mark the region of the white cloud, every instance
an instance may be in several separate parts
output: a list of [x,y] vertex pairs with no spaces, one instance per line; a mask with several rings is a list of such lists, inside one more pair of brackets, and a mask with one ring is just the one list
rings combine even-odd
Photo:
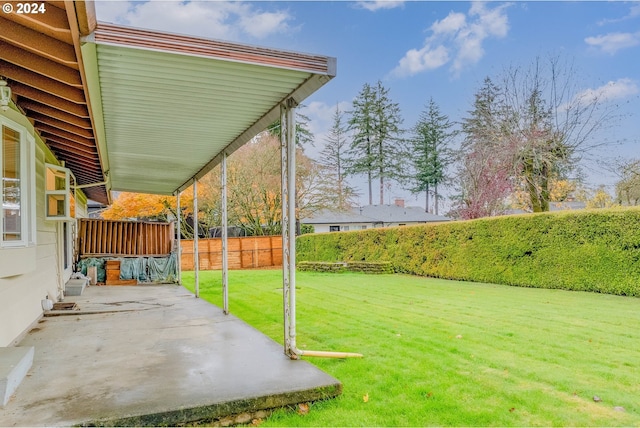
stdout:
[[280,32],[284,29],[288,28],[286,21],[290,18],[288,14],[284,12],[261,12],[263,13],[253,14],[241,17],[240,22],[244,31],[249,34],[257,38],[263,38],[268,36],[271,34]]
[[[336,108],[336,104],[327,104],[323,102],[314,101],[299,108],[300,112],[310,118],[309,125],[310,131],[315,135],[316,148],[320,148],[324,146],[326,137],[328,135],[333,124]],[[340,111],[344,113],[352,108],[351,102],[345,101],[337,102]],[[343,125],[346,125],[346,116],[345,114]]]
[[357,1],[355,6],[374,12],[378,10],[385,9],[391,9],[403,6],[404,4],[404,0],[366,0],[362,1]]
[[421,72],[436,69],[447,63],[450,59],[448,49],[441,45],[434,48],[428,45],[420,49],[410,49],[400,61],[398,66],[393,73],[399,76],[409,76],[417,74]]
[[440,21],[436,21],[430,28],[434,34],[443,34],[454,33],[462,29],[466,24],[466,15],[462,13],[457,13],[451,12],[447,17]]
[[602,26],[614,23],[617,23],[640,17],[640,4],[636,3],[632,5],[628,14],[620,18],[608,19],[604,19],[598,22],[598,25]]
[[634,95],[640,93],[640,87],[637,82],[629,78],[621,78],[615,81],[610,81],[603,85],[597,88],[589,88],[579,93],[574,99],[574,103],[581,104],[588,104],[595,101],[602,102],[609,102],[629,97]]
[[608,33],[608,34],[590,37],[585,38],[585,42],[589,45],[598,49],[605,53],[613,55],[619,50],[629,48],[635,46],[640,45],[640,32],[632,33],[622,33],[618,32],[616,33]]
[[458,12],[450,12],[448,16],[441,20],[434,22],[429,28],[431,34],[425,41],[422,48],[408,50],[391,74],[400,77],[413,75],[441,67],[452,61],[450,70],[457,76],[465,68],[479,62],[485,53],[483,46],[484,41],[489,38],[502,38],[506,36],[509,30],[509,24],[505,9],[511,4],[505,4],[489,9],[485,3],[474,2],[466,15]]
[[140,2],[134,1],[96,1],[96,10],[98,20],[136,27],[146,28],[204,37],[238,41],[248,38],[255,38],[260,39],[276,33],[288,32],[293,30],[289,23],[294,19],[286,10],[270,11],[262,11],[253,4],[242,2],[210,1],[187,1],[183,2],[157,1]]

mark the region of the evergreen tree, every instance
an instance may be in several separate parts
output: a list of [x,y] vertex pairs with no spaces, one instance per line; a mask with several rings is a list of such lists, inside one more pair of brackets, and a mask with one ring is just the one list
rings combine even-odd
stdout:
[[365,84],[353,103],[349,127],[354,133],[349,152],[350,158],[348,173],[353,174],[367,174],[369,197],[369,204],[373,205],[373,195],[372,184],[374,179],[378,179],[380,184],[380,205],[384,204],[384,194],[385,182],[392,180],[399,180],[402,176],[402,162],[405,155],[401,138],[402,132],[400,127],[402,123],[399,105],[391,100],[389,96],[389,91],[379,80],[375,87]]
[[429,192],[432,187],[434,191],[435,214],[438,215],[438,186],[446,180],[445,169],[451,161],[451,151],[448,146],[455,133],[452,129],[453,123],[449,121],[448,117],[440,112],[439,108],[432,97],[413,129],[413,138],[409,141],[414,170],[410,179],[413,185],[410,191],[416,193],[425,192],[425,211],[429,213]]
[[[314,145],[314,135],[309,128],[310,118],[302,113],[296,108],[295,118],[296,116],[296,145],[299,147],[304,149],[308,144],[312,146]],[[281,134],[281,123],[279,118],[269,126],[266,131],[271,135],[280,138]]]
[[375,99],[375,94],[369,84],[365,83],[363,87],[353,102],[353,108],[349,122],[349,130],[354,132],[353,139],[350,145],[347,172],[352,175],[363,174],[367,174],[369,205],[373,204],[372,184],[374,164],[373,149],[374,129],[373,106]]
[[326,144],[320,154],[319,164],[324,168],[326,179],[328,186],[333,188],[336,199],[335,207],[339,210],[346,211],[353,207],[356,194],[355,190],[346,183],[346,152],[349,144],[348,140],[347,131],[344,122],[344,114],[337,104],[333,119],[333,124],[326,139]]
[[500,89],[487,77],[482,88],[475,95],[474,108],[462,122],[462,130],[465,136],[460,153],[460,167],[458,171],[459,184],[461,192],[454,210],[460,218],[467,219],[496,215],[504,213],[506,209],[505,199],[512,190],[512,152],[505,151],[504,138],[502,131],[503,125],[507,123],[500,99]]

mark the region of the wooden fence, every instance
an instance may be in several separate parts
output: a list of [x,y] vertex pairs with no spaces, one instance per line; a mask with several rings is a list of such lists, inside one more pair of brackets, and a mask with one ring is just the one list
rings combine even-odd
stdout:
[[[228,269],[239,269],[278,266],[282,265],[282,236],[260,236],[258,237],[250,237],[228,238]],[[222,243],[221,238],[198,239],[199,265],[199,270],[217,270],[222,268]],[[182,254],[182,270],[194,270],[194,246],[192,240],[181,240]]]
[[78,219],[78,258],[89,257],[120,256],[165,256],[171,253],[173,245],[174,227],[173,223],[163,223],[119,221],[96,219]]

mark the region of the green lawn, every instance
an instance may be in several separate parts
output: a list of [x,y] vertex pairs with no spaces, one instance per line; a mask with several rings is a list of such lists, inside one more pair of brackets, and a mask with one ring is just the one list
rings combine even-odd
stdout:
[[[329,274],[300,272],[297,277],[298,346],[302,349],[364,353],[365,358],[348,360],[307,358],[311,362],[340,380],[344,386],[343,395],[336,399],[313,404],[308,414],[300,415],[293,411],[279,411],[264,422],[263,426],[610,426],[640,426],[640,299],[560,290],[535,289],[442,280],[400,275]],[[282,287],[280,270],[230,271],[230,311],[282,344]],[[221,272],[200,272],[201,297],[221,306]],[[193,272],[183,274],[184,284],[193,289]]]

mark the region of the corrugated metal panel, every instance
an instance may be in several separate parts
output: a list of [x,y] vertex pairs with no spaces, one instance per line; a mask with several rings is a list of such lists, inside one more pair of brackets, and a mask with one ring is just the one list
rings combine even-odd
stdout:
[[201,56],[229,61],[234,61],[279,67],[280,68],[288,68],[315,73],[335,75],[334,65],[329,57],[324,56],[252,46],[228,42],[140,29],[123,27],[104,23],[100,23],[94,34],[96,44],[113,44],[119,46],[127,46],[195,56]]
[[98,72],[112,187],[115,190],[167,194],[184,187],[192,176],[201,177],[217,163],[217,157],[225,148],[229,154],[277,119],[278,105],[292,95],[299,102],[333,77],[335,59],[291,53],[137,30],[100,24],[96,32]]

